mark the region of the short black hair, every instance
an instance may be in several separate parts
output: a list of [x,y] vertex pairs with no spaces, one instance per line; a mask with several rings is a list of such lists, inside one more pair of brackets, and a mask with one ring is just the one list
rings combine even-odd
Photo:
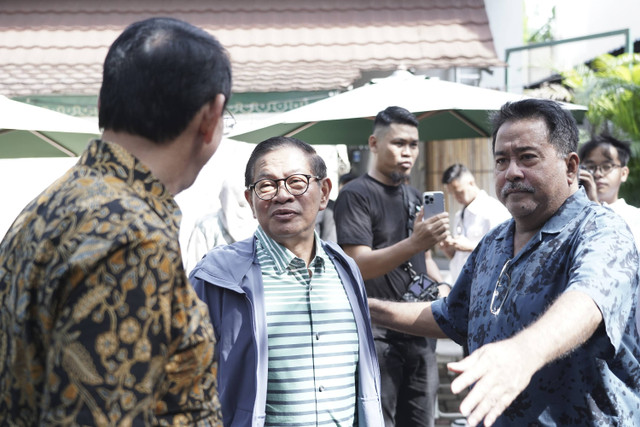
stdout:
[[358,177],[357,175],[351,172],[347,172],[339,177],[338,185],[344,185]]
[[442,184],[448,185],[453,181],[459,179],[462,175],[466,173],[470,173],[470,171],[463,165],[459,163],[456,163],[446,169],[443,174],[442,179]]
[[247,163],[245,171],[245,188],[253,184],[255,164],[261,157],[270,152],[283,147],[289,147],[296,148],[306,153],[310,164],[312,174],[324,179],[327,175],[327,168],[323,159],[310,144],[296,138],[281,136],[276,136],[260,142],[254,149]]
[[579,138],[577,124],[572,114],[558,103],[553,100],[532,98],[514,102],[508,102],[502,106],[500,110],[496,112],[492,115],[491,120],[493,126],[492,141],[492,151],[495,152],[496,137],[499,129],[506,121],[532,119],[544,119],[549,133],[549,141],[555,148],[559,155],[566,156],[572,152],[576,152]]
[[629,160],[631,156],[630,141],[622,141],[608,135],[601,134],[582,144],[579,150],[579,157],[581,161],[600,145],[609,145],[616,149],[618,154],[618,158],[622,166],[627,166]]
[[225,95],[225,102],[229,100],[231,91],[231,67],[228,55],[217,39],[203,30],[185,22],[171,18],[152,18],[130,24],[111,46],[104,62],[102,84],[99,97],[99,126],[104,129],[126,132],[159,143],[168,142],[181,134],[202,106],[211,101],[219,94]]
[[377,127],[387,127],[394,123],[408,125],[418,128],[419,123],[415,115],[402,107],[394,106],[390,106],[378,113],[375,118],[373,128],[374,134]]

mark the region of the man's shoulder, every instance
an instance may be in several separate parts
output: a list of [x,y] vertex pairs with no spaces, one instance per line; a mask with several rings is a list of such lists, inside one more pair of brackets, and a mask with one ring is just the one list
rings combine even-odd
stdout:
[[23,228],[33,226],[42,232],[59,230],[59,224],[66,223],[65,235],[74,232],[74,227],[86,235],[110,231],[113,240],[117,240],[113,230],[121,229],[122,233],[132,235],[138,230],[152,223],[156,224],[155,228],[163,228],[164,221],[157,219],[153,209],[138,196],[134,190],[125,185],[114,185],[92,171],[81,171],[75,166],[65,175],[53,183],[23,209],[13,227]]
[[582,242],[597,239],[603,248],[608,244],[615,244],[611,247],[620,247],[616,241],[622,242],[620,235],[626,231],[626,223],[622,216],[614,212],[610,207],[591,202],[583,191],[572,195],[567,200],[553,216],[546,221],[542,228],[541,232],[555,234],[561,233],[568,238],[575,238],[569,236],[575,236],[576,242]]
[[345,184],[340,191],[338,196],[338,198],[340,194],[354,192],[358,192],[365,188],[369,188],[370,184],[369,180],[366,176],[366,174],[363,174]]
[[193,271],[202,270],[211,273],[215,271],[232,271],[240,264],[253,261],[256,248],[255,243],[255,237],[251,236],[250,238],[227,245],[223,245],[217,246],[208,251],[206,255],[199,261]]
[[[482,241],[493,243],[500,242],[506,239],[512,221],[506,220],[496,226],[492,228],[483,236]],[[496,243],[499,245],[502,243]]]
[[372,193],[372,189],[370,184],[367,179],[363,175],[347,183],[339,192],[334,205],[334,210],[340,210],[348,200],[350,204],[355,199],[364,203]]

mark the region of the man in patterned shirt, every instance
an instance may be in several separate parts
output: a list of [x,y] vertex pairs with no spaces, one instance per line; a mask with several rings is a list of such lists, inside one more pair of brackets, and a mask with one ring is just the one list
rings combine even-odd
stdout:
[[198,294],[208,305],[219,345],[219,389],[225,426],[383,426],[380,402],[380,378],[363,282],[357,266],[335,243],[322,241],[314,230],[317,213],[326,207],[331,187],[324,162],[311,146],[295,138],[275,137],[258,144],[249,159],[245,173],[246,197],[260,226],[252,238],[211,250],[197,265],[189,276]]
[[183,270],[178,240],[180,212],[172,196],[191,185],[222,139],[224,106],[230,95],[231,75],[229,58],[218,41],[203,30],[175,19],[157,18],[131,24],[114,42],[106,57],[99,103],[99,122],[104,131],[101,139],[90,142],[77,164],[27,206],[13,223],[0,247],[0,424],[23,425],[222,425],[216,390],[216,365],[213,358],[215,340],[207,310],[194,293]]
[[460,407],[471,425],[523,426],[527,425],[564,426],[640,425],[640,339],[635,321],[639,274],[639,257],[630,231],[624,220],[609,209],[590,202],[584,190],[578,187],[578,130],[570,113],[554,101],[532,99],[504,105],[494,119],[493,147],[496,194],[514,217],[488,233],[471,255],[448,297],[437,302],[394,305],[388,302],[369,300],[373,321],[414,333],[441,337],[448,336],[460,344],[468,345],[471,355],[459,362],[449,364],[449,370],[462,373],[450,385],[455,394],[474,385]]

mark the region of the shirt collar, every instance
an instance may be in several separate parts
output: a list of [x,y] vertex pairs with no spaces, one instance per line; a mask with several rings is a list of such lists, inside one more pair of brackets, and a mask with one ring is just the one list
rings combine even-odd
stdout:
[[480,206],[481,201],[486,197],[489,197],[487,193],[484,190],[480,189],[477,194],[475,198],[466,206],[465,206],[463,210],[470,212],[474,214],[477,214]]
[[[581,188],[566,199],[559,209],[554,214],[551,218],[549,218],[531,241],[538,241],[542,238],[542,234],[556,234],[561,232],[574,218],[578,217],[579,212],[583,210],[590,202],[583,188]],[[507,242],[511,240],[515,229],[515,219],[510,219],[508,225],[503,228],[496,237],[497,240],[503,240]]]
[[[261,226],[259,226],[255,233],[260,246],[274,262],[276,274],[282,274],[291,269],[300,269],[305,261],[295,255],[285,247],[274,240],[265,233]],[[315,256],[309,266],[313,268],[315,272],[320,272],[325,270],[325,264],[327,256],[320,243],[320,239],[316,231],[314,234]]]
[[572,218],[577,218],[579,214],[590,202],[584,189],[581,188],[565,200],[565,201],[552,217],[546,221],[541,230],[542,233],[551,234],[556,234],[560,232],[571,222]]
[[86,166],[99,170],[103,175],[112,177],[121,181],[128,186],[157,213],[162,220],[169,226],[178,228],[181,220],[181,212],[171,193],[166,188],[152,173],[149,168],[118,144],[98,139],[90,142],[78,162],[78,166]]

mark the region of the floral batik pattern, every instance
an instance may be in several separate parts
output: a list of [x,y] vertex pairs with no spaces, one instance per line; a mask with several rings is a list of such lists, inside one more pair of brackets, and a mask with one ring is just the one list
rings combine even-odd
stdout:
[[216,363],[214,359],[214,336],[206,307],[198,300],[184,273],[178,240],[179,210],[172,196],[145,166],[116,144],[95,140],[89,146],[77,164],[27,206],[11,227],[0,246],[0,424],[23,425],[222,425],[216,389]]

